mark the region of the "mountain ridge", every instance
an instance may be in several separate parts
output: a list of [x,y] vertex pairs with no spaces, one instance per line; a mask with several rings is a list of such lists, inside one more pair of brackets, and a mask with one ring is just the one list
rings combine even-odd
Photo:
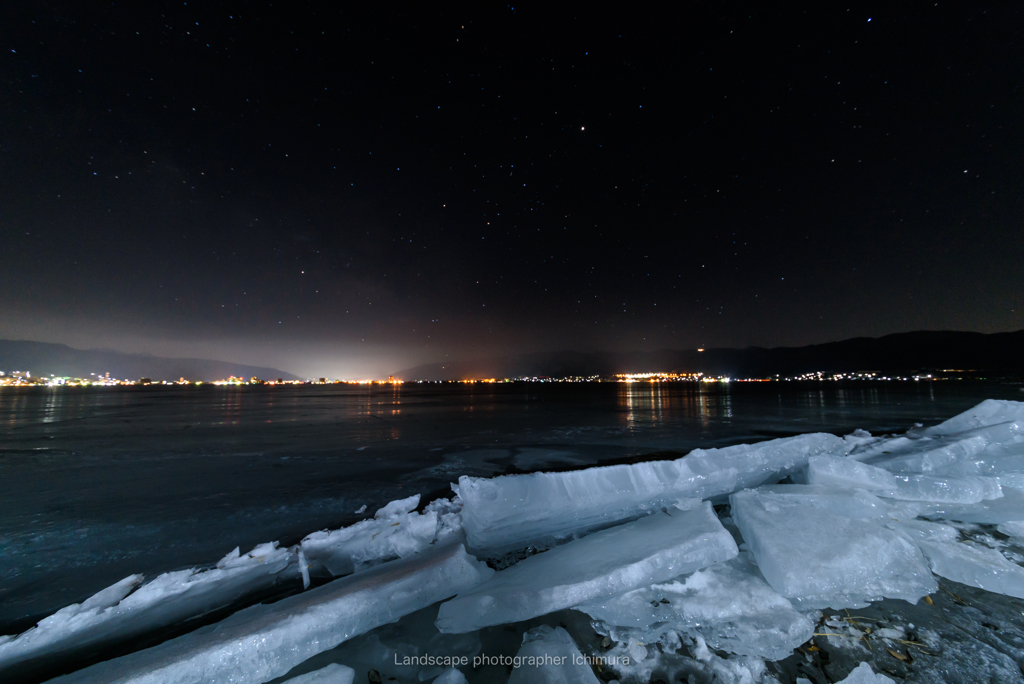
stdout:
[[881,372],[942,370],[946,369],[1012,372],[1024,372],[1024,329],[1012,332],[984,333],[953,331],[917,331],[892,334],[875,338],[863,337],[800,347],[780,347],[710,348],[702,351],[664,349],[651,352],[580,352],[568,350],[420,365],[397,372],[394,376],[405,380],[446,380],[543,376],[557,377],[603,375],[632,372],[699,372],[736,377],[790,376],[819,371],[828,372],[875,371]]

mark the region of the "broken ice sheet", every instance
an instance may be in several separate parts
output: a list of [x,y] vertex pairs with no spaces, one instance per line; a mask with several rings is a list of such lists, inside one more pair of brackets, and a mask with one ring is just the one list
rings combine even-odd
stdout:
[[331,664],[321,669],[289,679],[290,684],[352,684],[355,677],[355,671],[348,667],[338,664]]
[[553,628],[545,624],[524,633],[523,644],[516,656],[519,665],[514,667],[507,684],[599,684],[599,681],[568,632],[560,627]]
[[411,557],[390,562],[267,605],[259,605],[241,611],[218,623],[135,653],[98,664],[56,680],[62,682],[131,682],[135,684],[180,684],[234,682],[263,682],[281,676],[302,662],[345,641],[472,587],[494,571],[467,554],[461,544],[447,543]]
[[991,477],[967,476],[954,476],[938,477],[926,475],[896,473],[848,458],[837,458],[823,455],[811,457],[808,462],[807,479],[809,484],[864,489],[886,498],[911,501],[970,504],[999,498],[1003,495],[999,480]]
[[765,578],[773,589],[792,601],[797,609],[861,607],[881,597],[900,598],[913,602],[938,589],[922,553],[909,538],[885,527],[879,522],[846,518],[815,507],[757,490],[746,490],[731,495],[732,515]]
[[1007,560],[999,551],[981,546],[970,542],[918,540],[918,544],[927,557],[934,573],[951,580],[997,593],[1024,599],[1024,568]]
[[0,642],[0,672],[17,665],[62,656],[119,642],[208,613],[264,588],[283,578],[298,578],[294,553],[272,542],[257,546],[247,554],[240,554],[237,548],[227,555],[213,568],[202,570],[195,568],[165,573],[144,584],[142,575],[132,575],[99,592],[81,604],[73,604],[40,621],[35,627],[12,639]]
[[803,467],[809,456],[819,454],[844,455],[854,446],[831,434],[806,434],[800,436],[718,449],[696,449],[682,459],[590,468],[583,470],[497,477],[492,479],[461,477],[457,489],[464,502],[462,517],[469,548],[494,555],[533,545],[544,545],[672,505],[680,499],[705,499],[776,480]]
[[737,557],[679,578],[671,582],[638,589],[615,597],[586,603],[576,607],[601,623],[599,631],[606,632],[617,641],[639,640],[644,643],[656,643],[668,629],[702,638],[715,649],[773,660],[788,657],[795,648],[811,638],[818,613],[802,614],[787,600],[770,587],[745,552]]
[[520,621],[673,578],[735,557],[738,552],[735,542],[716,517],[709,501],[695,509],[684,512],[674,508],[581,538],[524,560],[508,569],[495,573],[490,580],[441,605],[436,623],[440,631],[452,633],[473,631],[487,626]]

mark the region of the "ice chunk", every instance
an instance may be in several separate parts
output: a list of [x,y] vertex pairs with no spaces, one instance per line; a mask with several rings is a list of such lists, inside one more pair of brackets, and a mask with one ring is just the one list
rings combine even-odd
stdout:
[[441,498],[437,499],[426,506],[424,511],[426,514],[433,513],[437,515],[437,524],[436,541],[442,541],[448,539],[464,540],[461,516],[461,512],[463,505],[462,499],[457,495],[451,500]]
[[894,680],[886,676],[875,673],[868,663],[862,661],[847,677],[836,684],[895,684]]
[[338,530],[314,532],[303,539],[300,546],[308,563],[321,563],[332,575],[340,576],[364,569],[380,562],[421,552],[434,542],[438,528],[438,514],[434,509],[421,514],[414,512],[420,501],[420,494],[408,498],[392,502],[377,511],[375,517]]
[[69,606],[42,620],[33,628],[13,639],[0,643],[0,672],[17,665],[27,668],[30,663],[67,657],[138,636],[157,629],[173,625],[228,605],[281,579],[297,577],[294,553],[273,543],[261,544],[243,556],[236,547],[213,568],[207,570],[189,569],[162,574],[142,585],[142,575],[132,575],[93,596],[82,603]]
[[515,658],[514,668],[507,684],[601,684],[570,635],[562,628],[543,625],[525,632],[523,639],[523,644]]
[[974,407],[938,425],[928,429],[924,432],[931,435],[948,435],[1002,423],[1024,421],[1024,402],[1005,400],[988,399]]
[[829,456],[812,456],[808,462],[808,483],[870,490],[880,496],[902,500],[968,504],[999,498],[1003,495],[1000,483],[996,478],[971,476],[947,477],[895,474],[881,468],[847,458],[837,458]]
[[880,522],[847,518],[762,491],[748,490],[731,495],[732,515],[755,558],[762,574],[771,586],[800,609],[830,607],[864,607],[869,601],[884,597],[904,599],[913,602],[935,591],[937,586],[919,549],[905,536],[883,526]]
[[441,605],[436,624],[440,631],[454,633],[471,631],[487,626],[520,621],[673,578],[734,557],[739,553],[735,542],[716,517],[710,503],[705,502],[698,508],[687,512],[671,509],[614,528],[606,529],[526,559],[494,576],[486,582]]
[[178,684],[236,682],[264,682],[285,674],[296,665],[351,638],[474,586],[494,572],[467,554],[461,544],[444,544],[419,554],[346,577],[268,605],[255,606],[239,612],[221,622],[142,651],[95,665],[55,681],[65,682],[131,682],[135,684]]
[[1024,599],[1024,568],[1005,559],[999,551],[968,542],[919,540],[918,544],[927,557],[935,574],[951,580],[997,593]]
[[453,668],[449,668],[443,672],[440,676],[433,680],[433,684],[467,684],[467,680],[460,670]]
[[918,514],[922,517],[965,522],[995,524],[1024,519],[1024,490],[1004,484],[1002,487],[1003,497],[997,499],[971,504],[937,503],[925,503],[920,505]]
[[1008,536],[1020,540],[1024,540],[1024,520],[1020,521],[1009,521],[998,525],[997,527],[998,531]]
[[745,552],[736,558],[717,564],[671,582],[638,589],[618,596],[585,603],[576,608],[602,623],[604,628],[616,641],[627,641],[634,638],[644,643],[656,643],[666,631],[671,630],[702,638],[715,649],[773,660],[783,659],[813,636],[815,621],[794,609],[793,605],[769,586]]
[[845,517],[867,519],[877,519],[898,517],[903,513],[903,509],[874,495],[863,489],[852,489],[821,485],[766,485],[759,488],[760,491],[769,492],[774,496],[829,511]]
[[355,677],[355,671],[348,667],[334,663],[316,671],[295,677],[287,681],[291,684],[352,684]]
[[853,447],[836,436],[825,434],[809,434],[796,437],[710,450],[697,449],[681,459],[602,467],[560,473],[536,473],[487,479],[460,477],[458,491],[464,502],[462,518],[470,548],[494,555],[531,545],[542,545],[669,506],[684,498],[704,499],[773,481],[804,466],[809,456],[820,454],[844,455]]
[[952,542],[959,539],[959,531],[953,527],[927,521],[910,519],[892,523],[888,526],[894,529],[900,529],[906,533],[912,538],[919,541]]

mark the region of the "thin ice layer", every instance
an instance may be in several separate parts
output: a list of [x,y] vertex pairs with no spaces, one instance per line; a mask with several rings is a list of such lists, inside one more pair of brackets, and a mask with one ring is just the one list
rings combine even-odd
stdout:
[[377,511],[375,517],[338,530],[314,532],[302,540],[301,548],[308,562],[322,564],[332,575],[342,576],[393,558],[405,557],[425,550],[435,539],[438,527],[438,514],[432,510],[421,515],[415,511],[420,501],[420,494],[405,499],[394,501]]
[[791,600],[797,608],[860,607],[883,597],[904,599],[913,602],[935,591],[937,587],[926,562],[919,549],[906,536],[885,527],[880,522],[846,518],[828,511],[756,490],[748,490],[731,495],[732,515],[755,558],[762,574],[774,590]]
[[474,586],[494,572],[467,554],[461,544],[444,544],[425,553],[379,566],[268,605],[260,605],[238,612],[222,622],[128,656],[101,663],[54,681],[148,684],[176,684],[246,682],[264,682],[287,673],[294,666],[353,637]]
[[837,458],[829,456],[813,456],[808,460],[807,483],[828,486],[866,489],[882,497],[902,500],[947,503],[971,504],[1000,498],[1003,494],[999,480],[991,477],[967,476],[936,477],[927,475],[892,473],[885,469],[847,458]]
[[579,649],[566,630],[560,627],[553,628],[545,624],[524,633],[523,644],[516,656],[516,663],[507,684],[600,684],[591,668],[585,661]]
[[617,641],[637,640],[643,643],[655,643],[669,630],[687,634],[693,638],[700,636],[715,649],[773,660],[782,659],[792,654],[793,649],[806,642],[813,635],[815,621],[794,609],[793,604],[769,586],[746,553],[665,584],[656,584],[607,599],[585,603],[576,608],[602,623],[602,632],[607,632]]
[[520,621],[673,578],[735,557],[738,551],[735,541],[715,516],[710,503],[705,502],[696,509],[684,512],[672,509],[590,535],[524,560],[441,606],[436,624],[442,632],[455,633],[472,631],[487,626]]
[[945,578],[992,592],[1024,599],[1024,568],[1007,560],[999,551],[969,542],[919,540],[918,544],[927,557],[934,573]]
[[462,517],[469,547],[487,553],[496,554],[532,545],[545,544],[669,506],[681,499],[704,499],[763,484],[804,466],[809,456],[821,454],[845,455],[853,446],[836,436],[825,434],[809,434],[801,436],[719,449],[695,450],[682,459],[603,467],[561,473],[537,473],[488,479],[461,477],[457,489],[464,502]]
[[194,568],[162,574],[143,585],[143,575],[132,575],[101,591],[81,604],[73,604],[40,621],[35,627],[12,639],[0,643],[0,672],[18,665],[59,657],[120,642],[218,609],[285,578],[298,578],[294,552],[278,548],[276,541],[258,546],[243,556],[237,548],[220,561],[215,568],[201,570]]

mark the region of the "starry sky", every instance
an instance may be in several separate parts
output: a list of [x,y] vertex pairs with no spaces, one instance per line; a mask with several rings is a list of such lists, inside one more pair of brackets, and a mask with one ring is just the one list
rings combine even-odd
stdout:
[[278,2],[12,2],[0,9],[0,336],[172,356],[195,356],[274,366],[300,375],[377,376],[425,362],[537,351],[799,345],[919,329],[1005,331],[1024,328],[1024,10],[1019,3],[886,2],[850,7],[829,3],[675,3],[675,10],[497,5],[450,9],[429,4]]

